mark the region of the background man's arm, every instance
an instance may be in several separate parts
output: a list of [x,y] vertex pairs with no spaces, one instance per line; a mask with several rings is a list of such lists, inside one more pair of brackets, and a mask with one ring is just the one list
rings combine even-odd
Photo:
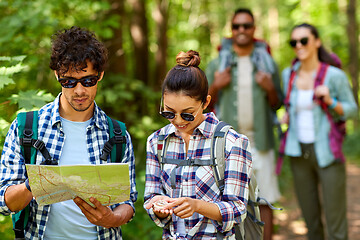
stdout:
[[217,70],[214,74],[214,79],[212,83],[209,88],[209,95],[211,95],[211,101],[209,105],[209,109],[213,109],[213,108],[216,103],[218,99],[218,92],[222,89],[229,85],[231,81],[231,67],[227,67],[223,72],[218,72]]

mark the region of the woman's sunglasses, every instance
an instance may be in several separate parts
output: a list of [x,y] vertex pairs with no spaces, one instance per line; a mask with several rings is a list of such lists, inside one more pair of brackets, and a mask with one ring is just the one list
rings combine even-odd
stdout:
[[[163,99],[161,99],[160,110],[159,112],[161,116],[162,116],[167,119],[174,119],[176,115],[174,112],[168,111],[161,111]],[[201,104],[195,115],[195,116],[189,113],[180,113],[181,118],[186,121],[194,121],[202,105],[203,104]]]
[[304,38],[299,39],[301,40],[291,39],[289,42],[290,46],[293,48],[295,48],[296,47],[298,42],[302,43],[301,44],[301,45],[306,46],[308,42],[309,38],[308,40],[308,37],[304,37]]
[[79,82],[85,87],[90,87],[95,86],[100,78],[101,73],[99,72],[97,76],[87,76],[80,79],[77,79],[69,77],[58,78],[58,80],[62,87],[67,88],[74,88],[78,83]]

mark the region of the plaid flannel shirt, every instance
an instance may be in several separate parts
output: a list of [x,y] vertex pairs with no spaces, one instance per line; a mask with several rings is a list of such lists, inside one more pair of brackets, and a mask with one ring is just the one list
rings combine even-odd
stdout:
[[[147,210],[150,217],[159,227],[163,227],[163,239],[216,239],[217,232],[224,233],[225,239],[234,238],[235,231],[233,227],[235,223],[239,223],[245,218],[247,199],[243,196],[248,196],[248,184],[251,171],[252,161],[249,142],[246,136],[239,134],[233,130],[230,130],[226,138],[225,151],[225,161],[226,165],[224,177],[225,179],[225,188],[222,196],[214,178],[213,170],[211,166],[182,166],[178,167],[174,170],[176,174],[176,187],[174,190],[171,186],[170,174],[177,165],[169,164],[165,164],[162,170],[157,156],[157,147],[158,139],[161,129],[149,136],[147,143],[146,182],[144,197],[145,199],[144,207],[155,195],[165,195],[173,198],[184,197],[188,197],[214,203],[218,206],[222,216],[222,222],[214,221],[195,212],[191,217],[185,219],[185,226],[186,236],[181,236],[177,233],[178,225],[177,219],[173,214],[164,219],[157,218],[152,209]],[[165,137],[169,143],[166,155],[167,158],[179,159],[183,160],[188,159],[201,159],[206,160],[210,159],[211,142],[211,138],[218,120],[213,113],[208,113],[205,120],[196,128],[190,139],[187,154],[185,143],[181,137],[177,136],[175,127],[171,124],[164,127]]]
[[[6,205],[4,199],[5,191],[9,186],[23,183],[26,178],[25,160],[21,154],[18,133],[18,124],[16,118],[11,125],[6,137],[0,164],[0,213],[8,216],[11,212]],[[64,135],[61,124],[59,110],[59,95],[53,102],[46,105],[39,110],[39,119],[38,138],[44,142],[49,152],[53,159],[58,161],[64,144]],[[100,156],[104,145],[109,139],[109,128],[105,113],[95,104],[94,114],[87,132],[87,145],[89,157],[91,164],[100,164],[107,163],[100,160]],[[34,198],[30,203],[30,212],[28,224],[25,228],[25,239],[43,239],[44,234],[49,215],[52,205],[38,206]],[[131,183],[130,198],[128,201],[110,206],[111,210],[122,204],[129,204],[135,211],[134,204],[137,199],[136,185],[135,180],[135,162],[132,143],[128,131],[125,136],[127,140],[123,163],[129,163],[130,185]],[[122,239],[121,231],[120,227],[114,228],[106,228],[97,226],[98,235],[98,239]],[[38,151],[36,160],[36,164],[40,164],[44,159],[40,152]]]

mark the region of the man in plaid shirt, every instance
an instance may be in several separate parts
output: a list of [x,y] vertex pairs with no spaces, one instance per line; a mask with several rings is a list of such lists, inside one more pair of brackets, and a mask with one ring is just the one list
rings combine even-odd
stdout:
[[[98,82],[102,80],[104,73],[104,68],[107,58],[107,51],[104,45],[96,39],[95,35],[87,30],[75,27],[56,33],[53,43],[50,66],[62,87],[62,91],[55,100],[40,109],[38,119],[38,138],[44,142],[52,158],[60,165],[93,164],[102,164],[107,162],[99,159],[104,145],[109,139],[109,128],[106,115],[96,104],[94,100],[96,95]],[[126,147],[122,162],[129,163],[129,169],[131,189],[128,201],[109,206],[103,206],[94,198],[90,198],[94,208],[78,197],[73,200],[43,206],[39,206],[33,197],[28,183],[25,166],[25,161],[20,149],[17,119],[12,123],[6,138],[0,162],[0,213],[6,215],[22,210],[28,205],[30,206],[29,220],[24,230],[25,239],[122,239],[120,226],[131,220],[135,213],[134,204],[137,198],[135,179],[134,155],[130,135],[126,131]],[[38,150],[36,164],[42,163],[44,158]]]

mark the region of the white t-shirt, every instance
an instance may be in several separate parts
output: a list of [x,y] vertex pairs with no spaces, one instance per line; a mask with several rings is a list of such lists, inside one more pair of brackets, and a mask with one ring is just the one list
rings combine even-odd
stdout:
[[238,122],[240,133],[245,134],[249,139],[251,143],[253,143],[254,137],[254,130],[253,107],[253,93],[252,89],[253,79],[253,65],[251,61],[250,56],[242,56],[237,58],[237,67],[238,77],[237,81],[238,85],[237,95],[238,111]]
[[304,90],[299,89],[298,91],[296,107],[296,122],[297,126],[296,129],[299,142],[304,143],[313,143],[315,139],[314,128],[314,120],[313,111],[314,103],[313,101],[314,89]]
[[[72,199],[67,201],[60,202],[51,205],[48,223],[47,221],[44,237],[45,240],[82,239],[91,239],[93,240],[98,239],[98,233],[94,224],[90,223],[80,209],[74,202]],[[86,144],[86,132],[91,120],[91,119],[85,122],[74,122],[61,118],[62,125],[65,136],[64,145],[59,161],[59,165],[69,165],[90,164],[89,156]]]

